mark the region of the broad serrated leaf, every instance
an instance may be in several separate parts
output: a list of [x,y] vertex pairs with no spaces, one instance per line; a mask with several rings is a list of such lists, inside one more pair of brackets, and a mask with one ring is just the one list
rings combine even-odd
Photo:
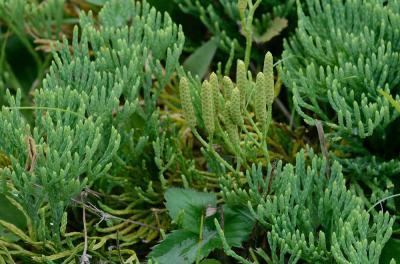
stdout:
[[235,247],[240,247],[243,241],[247,240],[248,236],[249,236],[253,228],[254,224],[254,219],[251,215],[247,210],[239,209],[232,209],[227,206],[224,206],[224,232],[226,239],[230,246]]
[[199,192],[193,190],[187,189],[170,188],[165,194],[166,206],[170,216],[174,222],[178,222],[182,216],[182,228],[198,234],[200,231],[200,227],[201,217],[205,211],[208,206],[216,206],[216,195],[211,193],[207,193]]
[[[165,193],[166,207],[172,219],[176,222],[182,220],[182,229],[174,231],[167,236],[160,244],[154,247],[150,257],[155,259],[160,263],[191,263],[196,260],[206,258],[209,253],[218,248],[222,248],[222,244],[216,230],[214,223],[214,218],[219,218],[223,223],[225,236],[229,245],[236,247],[240,247],[243,241],[247,239],[254,225],[254,219],[247,210],[239,209],[232,209],[227,206],[223,206],[222,211],[217,209],[216,204],[216,195],[213,193],[207,193],[186,189],[171,188]],[[202,226],[201,224],[202,219],[204,221]]]
[[193,76],[198,76],[199,78],[203,78],[207,72],[208,69],[211,63],[217,49],[219,41],[217,38],[213,38],[205,43],[195,51],[192,55],[187,58],[183,64],[183,67],[186,71],[191,72]]
[[203,233],[203,239],[199,242],[199,235],[186,230],[177,230],[168,235],[160,244],[154,247],[149,257],[155,259],[160,264],[174,263],[175,264],[187,264],[195,262],[197,258],[202,259],[206,257],[215,249],[221,247],[221,245],[218,237],[216,231],[211,231],[207,229]]

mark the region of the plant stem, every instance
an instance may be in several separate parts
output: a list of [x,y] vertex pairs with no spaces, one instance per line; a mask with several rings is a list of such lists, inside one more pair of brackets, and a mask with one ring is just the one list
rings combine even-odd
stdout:
[[198,249],[196,259],[196,264],[199,264],[201,259],[201,245],[203,238],[203,226],[204,218],[204,214],[202,214],[201,217],[200,227],[199,234]]
[[[88,262],[88,257],[87,253],[88,245],[87,228],[86,223],[86,209],[84,205],[82,208],[82,217],[84,232],[84,247],[83,252],[81,258],[81,264],[84,264]],[[81,194],[81,202],[84,203],[83,200],[83,194]]]
[[272,106],[267,107],[269,108],[267,119],[264,131],[263,145],[262,148],[264,155],[266,159],[266,164],[269,164],[270,162],[270,158],[268,150],[267,140],[268,136],[269,127],[271,123],[272,117]]
[[252,0],[248,1],[249,10],[249,14],[247,15],[247,19],[245,18],[242,19],[242,26],[246,39],[245,60],[244,59],[246,71],[248,69],[250,61],[251,53],[253,38],[253,34],[252,25],[254,14],[261,2],[261,0],[257,0],[255,4],[252,3]]
[[233,167],[216,152],[213,148],[213,147],[208,144],[200,135],[195,129],[192,129],[192,131],[195,136],[206,149],[210,150],[210,151],[216,159],[220,162],[229,170],[233,173],[236,174],[238,173]]

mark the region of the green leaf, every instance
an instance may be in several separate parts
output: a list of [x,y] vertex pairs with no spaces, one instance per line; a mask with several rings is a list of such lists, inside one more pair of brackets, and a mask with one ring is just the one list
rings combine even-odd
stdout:
[[380,262],[380,263],[385,264],[389,264],[392,258],[398,263],[400,263],[400,240],[398,239],[394,239],[392,238],[387,242],[382,251]]
[[[6,221],[6,222],[14,224],[17,227],[23,230],[26,229],[27,225],[24,214],[5,197],[7,196],[1,195],[0,196],[0,220]],[[0,226],[0,237],[6,241],[11,242],[15,242],[19,240],[19,237],[14,234],[5,228],[1,225]]]
[[0,195],[0,220],[3,220],[11,223],[18,227],[18,228],[23,229],[27,226],[24,214],[6,198],[7,197],[1,194]]
[[226,239],[230,246],[235,247],[240,247],[243,241],[247,240],[253,228],[255,220],[247,210],[239,209],[232,209],[227,206],[224,206],[224,232]]
[[[172,219],[176,222],[182,219],[182,225],[183,229],[174,231],[168,235],[160,244],[154,247],[150,257],[155,259],[160,263],[191,263],[197,260],[205,258],[214,250],[218,248],[222,248],[222,244],[215,227],[214,222],[215,217],[223,219],[225,236],[230,246],[236,247],[240,247],[243,241],[247,239],[252,230],[254,224],[254,220],[247,210],[239,209],[232,209],[227,206],[223,206],[223,213],[211,210],[207,216],[207,208],[216,208],[216,194],[200,192],[188,189],[169,188],[165,194],[166,203],[166,207]],[[203,225],[201,225],[201,219],[205,219]],[[200,237],[200,230],[202,234]]]
[[199,242],[199,236],[189,231],[181,230],[177,230],[168,235],[160,244],[154,247],[149,257],[157,260],[159,264],[167,263],[180,264],[186,264],[195,262],[197,258],[202,259],[209,255],[214,249],[221,247],[216,231],[204,230],[203,234],[203,238],[201,242]]
[[267,31],[263,34],[259,36],[254,36],[254,41],[259,44],[268,42],[269,41],[273,38],[279,35],[283,29],[284,30],[288,25],[288,23],[287,19],[276,17],[272,22],[270,26]]
[[221,264],[221,262],[217,260],[213,259],[206,259],[202,261],[201,260],[200,264]]
[[199,192],[193,190],[187,189],[169,188],[165,195],[166,203],[166,207],[168,211],[171,218],[176,222],[180,222],[182,219],[182,227],[186,230],[190,231],[196,234],[199,234],[200,228],[201,217],[208,206],[216,207],[216,195],[211,193],[207,193]]
[[99,6],[103,6],[108,0],[85,0],[90,4],[91,4]]
[[183,68],[187,71],[191,72],[195,77],[196,75],[200,78],[203,78],[205,76],[214,56],[218,46],[219,42],[218,38],[213,38],[205,43],[196,50],[192,55],[187,58],[183,64]]

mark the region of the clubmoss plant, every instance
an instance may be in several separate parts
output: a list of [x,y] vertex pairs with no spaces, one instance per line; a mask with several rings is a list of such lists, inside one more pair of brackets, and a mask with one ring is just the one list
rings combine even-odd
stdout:
[[[266,44],[288,27],[288,22],[287,18],[295,18],[295,0],[289,0],[282,1],[274,0],[257,0],[248,1],[236,0],[232,1],[228,0],[222,0],[216,1],[206,0],[202,1],[196,0],[174,0],[179,6],[182,11],[199,19],[204,26],[215,36],[220,40],[220,49],[229,55],[234,49],[237,58],[244,58],[245,63],[248,64],[251,56],[251,47],[253,43],[259,44]],[[262,51],[253,50],[254,54],[253,59],[257,60],[257,57],[262,56],[264,52]]]
[[[362,200],[346,187],[341,165],[336,161],[330,166],[326,159],[315,155],[312,150],[308,149],[307,153],[303,150],[297,154],[296,163],[283,166],[281,161],[274,166],[269,166],[266,175],[262,171],[262,167],[253,165],[252,169],[246,173],[247,184],[240,187],[231,177],[226,177],[222,182],[224,201],[231,206],[248,206],[265,231],[270,249],[257,248],[255,255],[259,258],[271,263],[295,263],[302,261],[309,263],[324,262],[345,263],[379,263],[382,249],[391,236],[394,219],[387,213],[380,212],[366,211]],[[220,228],[219,232],[227,253],[243,263],[254,263],[244,259],[231,250],[224,237],[224,232]]]
[[[1,123],[0,134],[0,151],[11,160],[11,166],[0,169],[4,192],[21,204],[32,224],[32,240],[57,242],[59,248],[64,241],[60,241],[60,228],[66,210],[73,200],[77,199],[82,191],[95,185],[105,183],[109,172],[116,174],[137,163],[142,163],[145,157],[140,158],[140,149],[154,149],[155,154],[150,160],[159,167],[160,171],[165,171],[170,164],[164,161],[164,155],[171,156],[171,148],[163,145],[171,142],[156,133],[148,134],[144,128],[141,137],[133,136],[135,124],[129,120],[140,118],[150,121],[148,127],[156,127],[159,123],[156,117],[156,101],[161,90],[166,86],[178,63],[184,40],[180,27],[174,24],[168,15],[163,16],[147,3],[130,0],[108,2],[94,19],[92,12],[80,14],[79,26],[74,29],[73,38],[71,44],[67,38],[53,46],[54,60],[40,88],[34,92],[34,106],[24,106],[20,104],[21,98],[20,92],[14,97],[8,93],[8,106],[3,106],[0,116]],[[22,111],[34,111],[34,122],[30,124],[23,115]],[[141,235],[151,240],[150,231],[154,239],[158,233],[151,229]],[[137,186],[139,192],[143,186],[152,185],[151,180]],[[149,187],[142,195],[150,195],[155,192]],[[160,173],[155,179],[160,181],[164,175]],[[136,152],[137,156],[131,155]]]
[[327,128],[327,132],[333,157],[341,162],[349,177],[365,186],[356,188],[360,195],[365,195],[362,190],[367,186],[375,200],[388,196],[393,190],[393,179],[400,171],[400,162],[398,158],[399,141],[395,138],[399,125],[399,112],[391,106],[391,100],[381,95],[380,90],[392,96],[394,101],[399,101],[399,77],[398,72],[400,47],[398,43],[398,31],[396,26],[400,19],[399,13],[400,7],[398,1],[366,1],[362,0],[346,1],[331,0],[327,1],[309,0],[304,7],[298,6],[299,26],[295,34],[286,42],[283,54],[283,80],[293,93],[294,107],[307,124],[314,125],[320,119]]
[[[250,162],[262,156],[268,161],[269,157],[266,141],[267,137],[268,129],[271,123],[274,88],[273,66],[272,55],[268,52],[264,71],[271,76],[265,77],[263,72],[258,73],[256,80],[252,80],[251,74],[247,72],[245,62],[238,60],[237,66],[236,84],[227,76],[217,76],[214,72],[210,76],[210,80],[205,80],[201,86],[195,78],[185,77],[181,78],[181,92],[182,104],[185,117],[189,117],[188,122],[196,138],[202,143],[204,150],[210,153],[222,165],[232,173],[240,173],[240,166],[248,167]],[[237,168],[235,168],[224,160],[221,155],[216,152],[213,145],[215,143],[222,144],[236,159]],[[200,135],[201,128],[204,128],[207,133],[208,142]],[[188,106],[187,84],[190,90],[191,100],[193,106]],[[197,125],[194,127],[192,107],[196,112]]]
[[295,35],[285,45],[285,50],[283,57],[284,81],[293,90],[295,107],[308,124],[315,124],[314,118],[319,118],[335,129],[364,138],[372,135],[375,129],[385,127],[398,117],[398,113],[390,108],[389,101],[379,95],[379,89],[383,89],[388,93],[398,94],[398,85],[399,79],[397,74],[398,58],[397,34],[390,34],[393,30],[393,26],[400,18],[398,14],[399,4],[395,1],[390,1],[386,6],[380,1],[323,1],[307,1],[307,8],[303,9],[299,6],[299,26]]

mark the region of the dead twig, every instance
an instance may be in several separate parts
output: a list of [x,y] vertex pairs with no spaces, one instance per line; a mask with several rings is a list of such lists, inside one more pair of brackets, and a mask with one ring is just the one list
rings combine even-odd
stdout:
[[117,249],[119,257],[120,263],[124,264],[122,263],[124,263],[124,261],[121,254],[119,240],[119,232],[117,231],[116,235]]
[[281,101],[278,97],[274,99],[274,103],[276,104],[280,111],[281,111],[288,121],[290,125],[291,128],[293,124],[292,119],[293,119],[291,114],[286,107],[282,101]]
[[[87,255],[88,245],[88,240],[86,222],[86,211],[85,207],[82,207],[82,211],[83,215],[82,218],[83,218],[84,236],[84,249],[80,260],[80,264],[89,264],[91,256],[88,253]],[[81,201],[83,204],[83,199],[84,195],[85,197],[87,196],[86,192],[82,192],[81,195]]]
[[35,167],[37,154],[36,144],[34,140],[31,136],[27,136],[26,138],[27,148],[27,152],[28,156],[25,165],[25,170],[26,170],[31,173],[33,172]]
[[322,154],[325,158],[327,162],[327,166],[326,175],[328,178],[330,174],[329,157],[328,150],[326,144],[325,136],[322,124],[320,120],[316,120],[316,122],[315,122],[317,130]]
[[124,222],[128,222],[136,225],[148,227],[148,228],[159,231],[160,229],[151,225],[146,224],[141,222],[130,220],[132,219],[126,219],[109,214],[99,209],[91,203],[90,202],[84,203],[78,200],[74,199],[71,200],[78,204],[79,204],[87,209],[91,212],[99,216],[100,220],[97,224],[97,225],[104,221],[108,220],[109,219],[114,219],[119,220]]

